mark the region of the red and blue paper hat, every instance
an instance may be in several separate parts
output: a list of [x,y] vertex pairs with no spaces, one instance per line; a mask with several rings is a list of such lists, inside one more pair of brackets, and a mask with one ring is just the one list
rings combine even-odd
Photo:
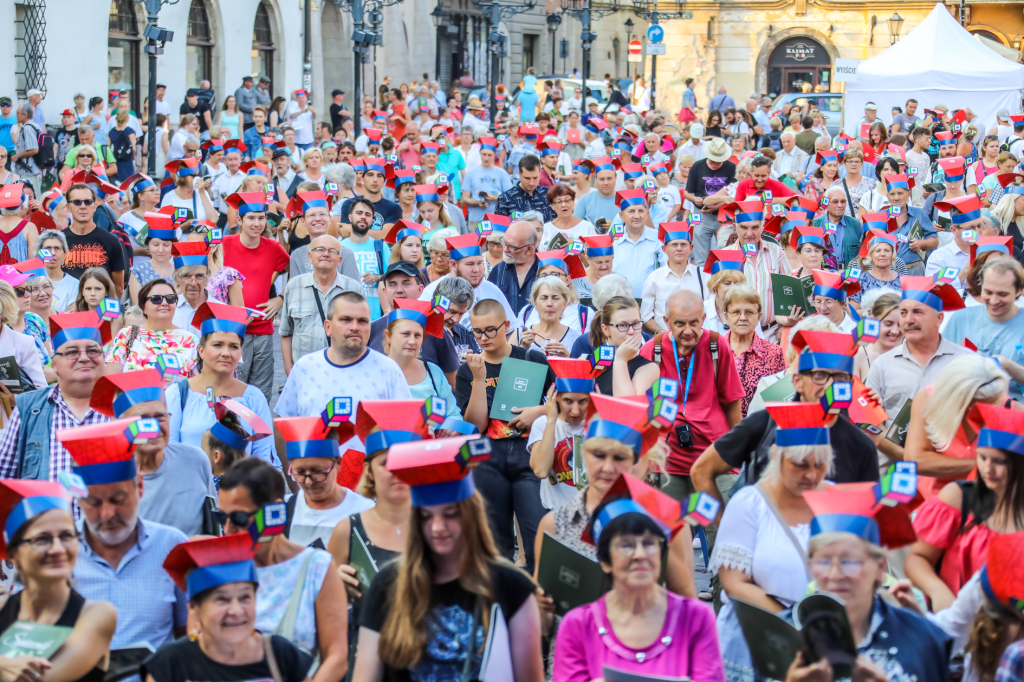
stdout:
[[394,299],[395,308],[389,314],[387,320],[388,325],[399,320],[409,320],[418,324],[424,329],[425,333],[436,338],[443,338],[444,332],[444,314],[439,312],[433,312],[432,302],[412,299]]
[[118,418],[135,405],[146,402],[155,401],[164,402],[164,382],[161,373],[155,367],[139,370],[105,375],[97,381],[91,395],[90,406],[99,413],[114,419]]
[[924,303],[938,312],[945,310],[958,310],[965,307],[963,299],[952,285],[937,279],[941,273],[937,273],[934,277],[924,276],[905,276],[900,278],[902,293],[902,300],[912,300]]
[[30,279],[38,277],[46,277],[45,265],[39,256],[24,261],[16,262],[13,267],[19,272],[25,275]]
[[801,196],[794,196],[783,200],[787,205],[790,212],[800,212],[806,215],[808,220],[812,220],[815,216],[819,208],[818,201]]
[[[953,225],[959,225],[982,218],[983,205],[976,194],[968,194],[967,195],[937,202],[934,204],[936,209],[944,211],[948,211],[952,208],[956,208],[960,214],[955,216],[951,214],[951,221]],[[942,161],[946,161],[950,159],[940,159],[940,166]]]
[[938,142],[939,146],[954,145],[958,143],[953,133],[949,131],[939,131],[934,133],[934,137]]
[[430,153],[439,154],[439,146],[437,143],[428,141],[421,141],[421,155],[424,154]]
[[704,272],[708,274],[715,274],[723,270],[736,270],[743,273],[745,265],[745,256],[743,252],[739,250],[726,250],[712,250],[709,254],[704,267]]
[[480,150],[488,150],[497,153],[498,146],[498,142],[495,138],[489,137],[481,137],[479,140]]
[[225,584],[240,582],[259,583],[254,557],[256,546],[247,532],[185,542],[174,547],[168,554],[162,566],[190,601],[201,593]]
[[829,415],[820,403],[790,402],[767,402],[765,407],[776,424],[776,437],[775,444],[781,447],[831,445],[830,431],[825,422]]
[[536,254],[538,259],[538,270],[546,266],[551,265],[558,267],[565,274],[572,279],[578,279],[586,276],[586,271],[581,262],[579,255],[575,254],[566,254],[564,249],[558,249],[550,251],[542,252]]
[[661,173],[668,173],[668,169],[665,164],[659,161],[651,163],[647,165],[648,172],[655,176]]
[[373,400],[359,402],[355,422],[355,433],[364,444],[367,454],[390,448],[396,444],[422,440],[427,436],[428,422],[424,416],[425,400]]
[[616,193],[615,198],[616,208],[621,211],[633,206],[647,206],[647,200],[643,189],[633,189],[631,190],[623,190]]
[[810,530],[811,537],[827,533],[849,533],[880,547],[895,549],[913,543],[916,539],[909,514],[912,505],[888,506],[877,502],[873,483],[846,483],[829,485],[825,489],[804,492],[804,498],[814,515]]
[[976,403],[979,414],[984,425],[979,431],[977,447],[985,447],[996,448],[1024,456],[1024,412],[1017,411],[983,403]]
[[915,180],[907,175],[905,174],[891,174],[885,178],[886,188],[886,192],[896,188],[901,188],[909,192],[915,187]]
[[898,228],[896,217],[891,215],[885,211],[867,214],[861,217],[862,227],[861,231],[862,235],[870,230],[877,230],[883,233],[888,233],[895,232]]
[[[101,485],[134,480],[138,474],[134,455],[136,432],[144,422],[150,422],[149,426],[159,431],[156,420],[131,417],[57,431],[57,438],[73,459],[72,472],[80,477],[86,485]],[[146,437],[156,437],[150,433]]]
[[[95,189],[100,198],[104,198],[121,193],[122,191],[119,187],[108,182],[107,177],[101,168],[95,165],[82,182],[91,186]],[[199,159],[191,159],[197,163]]]
[[14,479],[0,480],[0,517],[3,521],[3,536],[0,545],[0,558],[7,558],[8,542],[23,526],[42,513],[58,508],[71,514],[71,499],[66,488],[58,482]]
[[290,215],[305,215],[305,213],[314,208],[325,208],[329,211],[331,207],[331,200],[322,189],[313,191],[297,192],[291,200],[286,208],[286,213]]
[[177,237],[177,231],[172,216],[163,213],[151,212],[146,212],[143,217],[148,227],[148,238],[153,238],[168,241],[175,241]]
[[209,245],[204,241],[188,241],[186,242],[173,242],[172,247],[173,263],[175,270],[186,266],[197,265],[207,266],[208,262]]
[[225,141],[222,144],[225,154],[236,153],[241,154],[248,150],[248,148],[241,139],[236,138]]
[[[252,410],[233,399],[216,401],[214,406],[216,421],[210,428],[210,433],[228,446],[240,451],[245,451],[248,444],[273,435],[273,430]],[[247,433],[244,437],[228,427],[222,422],[228,414],[232,414],[236,417],[238,422]]]
[[244,338],[247,324],[250,318],[250,311],[243,307],[225,304],[214,301],[206,301],[193,313],[192,326],[200,330],[200,337],[215,332],[227,332],[237,334],[240,338]]
[[387,121],[388,115],[386,111],[378,110],[373,110],[372,115],[372,121]]
[[835,150],[828,149],[824,150],[819,150],[816,154],[816,161],[819,165],[819,166],[830,161],[834,161],[838,163],[839,159],[838,153]]
[[659,226],[658,240],[667,245],[670,242],[676,240],[685,240],[691,242],[693,241],[689,223],[685,221],[675,221],[671,222],[662,222]]
[[55,314],[49,317],[50,332],[53,344],[53,350],[58,351],[66,342],[74,340],[91,340],[103,346],[111,340],[110,322],[102,318],[93,311]]
[[395,189],[399,188],[401,185],[409,183],[416,184],[416,172],[408,169],[394,169],[392,164],[387,164],[387,175],[386,186]]
[[721,211],[729,220],[738,224],[749,222],[762,222],[764,213],[764,205],[760,199],[755,199],[731,203],[723,207]]
[[608,126],[607,122],[597,116],[591,116],[585,126],[589,132],[595,135],[600,135]]
[[549,359],[549,364],[556,377],[555,390],[561,393],[582,393],[589,394],[594,390],[595,382],[593,375],[593,368],[589,360],[581,359],[559,358],[553,357]]
[[997,180],[1004,189],[1004,193],[1009,194],[1016,194],[1020,195],[1024,194],[1024,173],[1016,172],[997,174]]
[[176,160],[168,162],[165,166],[166,171],[178,178],[199,174],[200,163],[199,158],[191,157]]
[[392,446],[388,453],[386,467],[395,477],[410,486],[412,506],[417,508],[456,503],[470,498],[476,491],[474,478],[470,473],[477,464],[490,458],[490,440],[476,435],[468,435],[450,438],[401,442]]
[[978,256],[983,253],[991,251],[996,251],[1008,256],[1012,254],[1012,245],[1013,237],[1008,235],[1006,236],[987,236],[979,237],[975,242],[970,244],[970,263],[973,264]]
[[595,171],[595,167],[590,160],[583,159],[573,164],[573,172],[579,172],[588,176],[588,177]]
[[447,187],[440,188],[435,184],[423,184],[421,185],[415,185],[415,200],[417,204],[421,202],[427,201],[442,202],[442,194],[447,194]]
[[[327,427],[319,415],[309,417],[299,417],[279,418],[274,420],[274,425],[281,434],[286,446],[286,455],[289,461],[305,458],[329,458],[336,459],[341,456],[339,443],[349,440],[355,431],[354,425],[350,422],[343,422],[337,427]],[[333,432],[338,433],[338,439],[328,438]]]
[[607,492],[599,505],[600,509],[585,529],[581,537],[581,541],[597,546],[601,533],[613,519],[625,514],[638,513],[648,517],[659,527],[664,535],[666,542],[670,542],[686,524],[681,503],[663,492],[628,474],[622,474]]
[[795,241],[795,249],[799,250],[803,245],[808,243],[818,245],[823,249],[827,249],[826,241],[824,232],[822,228],[817,226],[804,224],[800,224],[796,227],[791,239],[791,243]]
[[387,163],[386,159],[380,158],[363,158],[363,173],[374,171],[379,173],[386,178],[386,171]]
[[467,234],[446,238],[445,242],[448,249],[451,261],[455,261],[470,257],[482,255],[479,239],[476,234]]
[[208,156],[218,152],[224,152],[224,147],[220,138],[208,140],[202,144],[202,149],[205,150]]
[[951,183],[963,180],[966,170],[966,158],[958,156],[938,159],[938,165],[942,168],[945,182]]
[[539,133],[539,129],[537,125],[529,124],[521,124],[517,130],[517,134],[521,137],[528,139],[535,139]]
[[261,212],[265,213],[267,211],[266,196],[265,192],[237,192],[227,197],[225,201],[228,205],[236,209],[239,217],[254,212]]
[[[773,211],[772,215],[765,218],[764,225],[764,230],[768,233],[781,236],[789,233],[796,228],[803,226],[808,225],[810,220],[805,212],[790,210],[781,215]],[[780,241],[780,244],[785,242]]]
[[638,457],[651,448],[667,429],[651,423],[649,412],[649,402],[646,395],[635,396],[631,398],[617,398],[592,392],[587,417],[589,424],[585,438],[612,438],[631,448]]
[[812,273],[814,284],[812,295],[821,296],[833,299],[841,303],[845,303],[848,296],[857,293],[860,289],[860,283],[852,280],[845,280],[842,273],[815,269]]
[[596,235],[592,236],[584,236],[580,238],[587,247],[587,257],[601,257],[614,255],[613,239],[608,235]]
[[541,157],[552,155],[556,156],[562,151],[562,146],[555,138],[546,138],[539,146],[539,152]]
[[64,194],[62,194],[58,188],[55,188],[48,193],[43,195],[42,202],[42,208],[47,214],[52,215],[55,211],[65,199]]
[[256,176],[269,177],[270,170],[267,165],[259,161],[251,160],[241,165],[239,170],[243,172],[248,176]]
[[615,160],[623,174],[623,180],[633,180],[642,176],[643,174],[642,166],[638,163],[618,163],[618,159]]
[[[594,172],[611,171],[615,171],[615,167],[613,161],[607,156],[589,160],[590,165],[593,167]],[[580,163],[584,163],[582,160]]]
[[854,365],[853,355],[857,347],[853,337],[846,333],[802,330],[793,336],[791,343],[792,347],[799,353],[798,371],[802,372],[823,369],[852,374]]
[[[119,188],[123,191],[129,191],[134,196],[151,187],[155,187],[156,185],[151,178],[144,174],[140,173],[136,173],[121,183]],[[52,212],[48,206],[43,206],[48,212]]]
[[979,577],[981,589],[990,603],[994,605],[999,605],[1019,616],[1024,612],[1024,567],[1020,560],[1024,553],[1024,532],[993,535],[989,545],[986,565],[982,569]]
[[878,229],[870,229],[863,232],[861,247],[858,253],[858,257],[863,258],[867,256],[873,248],[879,244],[887,244],[892,248],[894,255],[897,250],[897,246],[895,238],[890,234]]
[[424,230],[423,225],[407,220],[402,219],[395,223],[392,228],[385,237],[384,241],[388,244],[393,245],[405,238],[411,236],[416,236],[422,238]]

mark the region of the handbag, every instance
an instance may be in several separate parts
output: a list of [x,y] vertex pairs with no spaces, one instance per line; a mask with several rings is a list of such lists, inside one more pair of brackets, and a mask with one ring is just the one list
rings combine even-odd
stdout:
[[683,106],[680,110],[678,117],[678,121],[684,123],[692,122],[697,120],[697,117],[692,110],[688,107]]

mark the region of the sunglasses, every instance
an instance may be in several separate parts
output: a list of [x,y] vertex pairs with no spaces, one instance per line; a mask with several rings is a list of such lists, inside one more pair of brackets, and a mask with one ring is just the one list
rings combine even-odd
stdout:
[[77,199],[79,200],[71,200],[68,202],[77,207],[84,206],[91,206],[96,202],[92,199],[86,200]]
[[248,528],[250,522],[250,518],[258,512],[249,513],[238,511],[228,513],[218,510],[211,512],[212,519],[223,528],[229,520],[236,528]]
[[17,297],[21,297],[32,292],[26,287],[14,287],[14,291]]
[[170,294],[166,295],[151,295],[147,297],[147,300],[154,305],[159,305],[164,302],[168,305],[176,305],[178,296],[175,294]]

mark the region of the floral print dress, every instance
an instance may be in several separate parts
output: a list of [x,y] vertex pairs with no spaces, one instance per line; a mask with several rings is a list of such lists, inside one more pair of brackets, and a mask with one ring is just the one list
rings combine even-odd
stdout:
[[52,357],[50,347],[50,335],[45,323],[41,317],[31,312],[26,312],[24,316],[25,326],[24,333],[32,338],[34,342],[41,361],[44,367],[52,367]]
[[[191,332],[181,329],[155,331],[129,326],[120,330],[112,342],[107,354],[106,361],[123,365],[123,371],[128,372],[157,366],[158,356],[165,354],[171,354],[177,357],[181,366],[181,377],[188,377],[195,374],[197,362],[197,339]],[[181,378],[169,374],[165,378],[165,383],[169,384]],[[127,342],[133,331],[137,329],[137,334],[129,350]]]
[[230,304],[228,293],[229,287],[236,281],[243,282],[245,278],[240,272],[233,268],[227,267],[221,267],[210,279],[206,287],[206,291],[209,297],[218,302],[226,304]]

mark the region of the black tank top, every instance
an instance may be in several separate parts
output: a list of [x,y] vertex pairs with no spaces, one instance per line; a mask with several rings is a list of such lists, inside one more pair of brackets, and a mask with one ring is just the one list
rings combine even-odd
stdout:
[[[84,597],[72,589],[67,603],[59,619],[54,625],[69,627],[74,627],[86,601]],[[20,592],[9,597],[4,605],[0,610],[0,632],[6,631],[18,618],[20,610],[20,597],[22,593]],[[95,667],[76,682],[102,682],[105,673],[100,668]]]

